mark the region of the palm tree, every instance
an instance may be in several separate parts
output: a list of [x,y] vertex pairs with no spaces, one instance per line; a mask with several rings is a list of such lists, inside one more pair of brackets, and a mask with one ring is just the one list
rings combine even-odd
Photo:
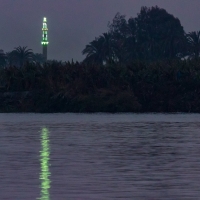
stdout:
[[14,61],[16,65],[21,67],[23,66],[25,62],[30,61],[33,59],[33,54],[32,49],[27,49],[26,45],[25,47],[18,46],[20,47],[16,47],[11,53],[11,56]]
[[84,62],[94,63],[103,64],[108,63],[112,63],[114,60],[114,54],[112,40],[111,34],[107,33],[103,33],[102,35],[91,42],[90,42],[82,52],[83,55],[87,54],[85,59]]
[[198,59],[200,52],[200,31],[192,31],[194,32],[190,32],[187,34],[187,38],[189,46],[189,56],[193,58]]
[[97,39],[94,40],[87,45],[86,46],[84,50],[82,52],[83,55],[86,55],[86,57],[83,62],[89,63],[93,63],[102,64],[103,62],[103,58],[101,54],[101,45],[99,40]]

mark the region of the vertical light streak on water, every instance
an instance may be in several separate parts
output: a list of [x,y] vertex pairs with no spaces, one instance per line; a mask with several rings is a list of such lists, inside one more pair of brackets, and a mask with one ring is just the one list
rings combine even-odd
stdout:
[[49,192],[50,186],[50,176],[49,163],[50,155],[49,138],[49,132],[47,128],[42,128],[41,135],[41,144],[42,150],[40,152],[40,156],[41,170],[40,174],[41,186],[41,191],[40,195],[41,195],[39,199],[42,200],[50,200],[50,196]]

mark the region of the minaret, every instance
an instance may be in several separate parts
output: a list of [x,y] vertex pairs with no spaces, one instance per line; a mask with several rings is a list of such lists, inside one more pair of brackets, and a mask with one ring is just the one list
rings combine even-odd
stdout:
[[48,41],[48,32],[47,23],[47,19],[45,16],[43,19],[43,24],[42,33],[43,31],[42,38],[42,42],[41,43],[43,47],[43,56],[45,61],[47,61],[47,47],[49,42]]

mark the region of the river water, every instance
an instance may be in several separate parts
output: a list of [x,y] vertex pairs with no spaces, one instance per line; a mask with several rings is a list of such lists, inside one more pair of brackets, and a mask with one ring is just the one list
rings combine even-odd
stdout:
[[30,200],[34,199],[49,200],[113,200],[117,199],[126,200],[181,200],[185,199],[192,200],[200,199],[200,114],[72,114],[0,114],[0,200]]

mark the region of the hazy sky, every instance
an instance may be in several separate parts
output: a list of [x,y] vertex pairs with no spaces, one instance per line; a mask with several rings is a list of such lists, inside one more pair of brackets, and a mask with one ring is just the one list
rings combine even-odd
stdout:
[[200,30],[200,14],[199,10],[200,6],[200,0],[0,0],[0,49],[3,49],[5,52],[13,50],[13,48],[19,46],[27,46],[32,49],[36,53],[42,53],[41,41],[42,33],[41,29],[43,16],[46,16],[48,21],[49,35],[48,58],[66,61],[72,59],[80,61],[84,58],[81,53],[85,46],[96,37],[107,31],[107,23],[112,20],[117,12],[119,12],[126,15],[128,20],[129,17],[136,17],[142,6],[153,6],[157,5],[162,8],[166,9],[169,13],[179,18],[186,32]]

